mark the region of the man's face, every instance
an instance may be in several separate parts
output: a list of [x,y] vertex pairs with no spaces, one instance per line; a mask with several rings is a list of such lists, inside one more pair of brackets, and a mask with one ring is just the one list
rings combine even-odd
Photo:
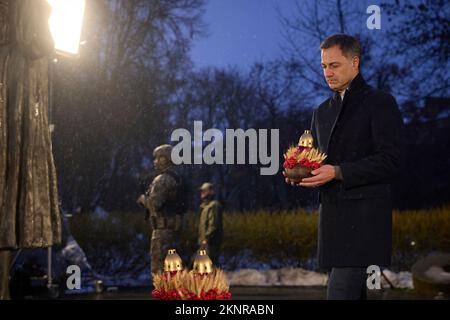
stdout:
[[154,159],[153,161],[154,167],[157,171],[160,171],[166,168],[168,164],[168,161],[166,157],[165,156],[157,155]]
[[202,200],[206,198],[210,195],[214,193],[212,189],[204,189],[200,190],[200,196]]
[[358,73],[359,62],[359,58],[355,56],[350,58],[343,55],[342,51],[338,46],[334,46],[326,49],[322,49],[321,56],[321,60],[322,66],[324,73],[325,78],[330,88],[334,91],[342,91],[346,89],[350,83]]

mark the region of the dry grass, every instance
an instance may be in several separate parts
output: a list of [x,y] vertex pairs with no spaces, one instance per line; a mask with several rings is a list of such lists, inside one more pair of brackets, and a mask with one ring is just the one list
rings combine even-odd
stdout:
[[[265,263],[273,267],[285,265],[310,265],[306,262],[315,258],[317,242],[317,229],[318,217],[317,213],[308,213],[299,208],[299,210],[274,212],[264,211],[224,214],[224,231],[225,237],[222,250],[224,261],[230,261],[239,257],[246,251],[251,253],[250,261]],[[101,219],[89,214],[75,216],[70,223],[75,237],[83,248],[94,265],[100,268],[107,268],[111,271],[124,269],[133,270],[133,265],[139,270],[149,263],[148,259],[149,237],[150,232],[148,224],[144,222],[143,215],[131,213],[110,213],[107,218]],[[450,206],[426,210],[393,212],[393,266],[399,269],[409,269],[418,257],[437,251],[450,252]],[[184,216],[184,228],[181,236],[182,244],[178,251],[185,261],[197,250],[197,217],[193,214]],[[238,264],[231,263],[225,267],[232,268]]]

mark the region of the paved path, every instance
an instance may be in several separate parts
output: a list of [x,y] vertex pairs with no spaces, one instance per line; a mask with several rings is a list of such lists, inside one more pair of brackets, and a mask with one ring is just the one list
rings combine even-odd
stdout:
[[[274,286],[268,287],[246,286],[240,286],[238,287],[231,287],[231,291],[233,300],[321,300],[326,298],[326,287],[284,287]],[[95,293],[79,294],[66,294],[60,297],[62,299],[76,299],[99,300],[151,300],[151,288],[118,289],[110,288],[115,290],[103,292],[99,294]],[[386,289],[368,292],[368,299],[373,300],[400,300],[423,299],[433,299],[433,297],[420,296],[411,289],[399,289],[395,290]]]

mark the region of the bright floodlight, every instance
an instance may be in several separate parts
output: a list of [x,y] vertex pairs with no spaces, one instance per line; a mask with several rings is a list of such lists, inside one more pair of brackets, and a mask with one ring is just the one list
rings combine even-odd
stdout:
[[52,12],[49,21],[50,30],[52,34],[55,44],[55,49],[59,52],[77,56],[79,49],[85,6],[85,0],[46,0],[52,6]]

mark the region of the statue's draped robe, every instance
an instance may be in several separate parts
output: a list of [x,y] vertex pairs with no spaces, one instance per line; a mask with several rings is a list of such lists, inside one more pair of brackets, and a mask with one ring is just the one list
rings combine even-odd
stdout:
[[49,92],[48,87],[48,59],[53,50],[53,42],[48,26],[50,8],[45,0],[0,0],[0,249],[47,247],[60,242],[61,234],[61,223],[58,205],[57,182],[48,119]]

